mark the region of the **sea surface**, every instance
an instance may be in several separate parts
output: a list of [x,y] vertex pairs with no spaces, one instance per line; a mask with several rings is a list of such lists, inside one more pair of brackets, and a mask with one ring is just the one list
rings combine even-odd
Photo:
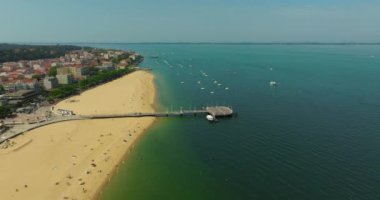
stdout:
[[[279,200],[332,199],[375,200],[380,199],[380,46],[350,45],[254,45],[188,44],[85,44],[96,47],[111,48],[137,51],[147,59],[140,66],[151,68],[156,77],[159,109],[163,111],[196,108],[213,105],[230,105],[239,115],[229,119],[221,119],[216,123],[209,123],[204,116],[161,119],[140,138],[134,148],[102,194],[101,200],[122,200],[126,199],[139,200],[200,200],[205,199],[232,200]],[[269,86],[269,81],[277,81],[278,87]]]

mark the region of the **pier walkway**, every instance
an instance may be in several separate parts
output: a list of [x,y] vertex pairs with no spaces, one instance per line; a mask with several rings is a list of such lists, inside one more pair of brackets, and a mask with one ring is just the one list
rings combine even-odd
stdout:
[[211,115],[215,118],[220,117],[225,117],[232,116],[234,113],[232,109],[228,107],[222,106],[218,106],[214,107],[207,107],[203,109],[199,110],[184,110],[168,112],[144,113],[137,112],[135,113],[118,114],[102,115],[83,115],[61,116],[56,116],[46,121],[38,123],[32,124],[24,124],[16,125],[11,128],[0,136],[0,144],[7,140],[15,137],[19,135],[37,128],[45,126],[52,124],[66,121],[85,120],[99,119],[116,118],[125,118],[148,117],[164,117],[187,116],[195,116],[203,114],[207,114]]
[[233,115],[233,111],[231,108],[222,106],[217,106],[219,107],[207,107],[203,109],[199,110],[184,110],[168,112],[143,113],[135,112],[137,113],[132,113],[113,115],[114,114],[108,115],[96,115],[80,116],[83,118],[91,119],[112,118],[116,118],[137,117],[164,117],[185,116],[189,116],[194,115],[194,116],[202,114],[209,114],[215,117],[224,117],[231,116]]

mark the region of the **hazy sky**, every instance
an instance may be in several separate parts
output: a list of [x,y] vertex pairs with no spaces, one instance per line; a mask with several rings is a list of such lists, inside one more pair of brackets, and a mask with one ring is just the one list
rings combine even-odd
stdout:
[[0,42],[348,42],[352,41],[363,42],[380,42],[380,0],[0,0]]

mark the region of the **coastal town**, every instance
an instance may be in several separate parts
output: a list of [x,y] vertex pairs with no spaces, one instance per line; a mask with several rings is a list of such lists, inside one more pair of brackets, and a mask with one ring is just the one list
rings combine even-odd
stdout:
[[73,111],[63,110],[58,110],[53,113],[52,107],[58,101],[76,94],[96,86],[110,81],[136,69],[138,65],[144,58],[135,52],[116,50],[108,50],[92,48],[80,48],[82,49],[69,51],[63,55],[57,58],[53,58],[33,60],[23,60],[12,62],[5,62],[0,64],[0,136],[1,138],[0,143],[4,142],[8,138],[5,133],[10,129],[18,126],[24,129],[32,124],[45,122],[54,119],[54,114],[63,116],[74,115]]
[[[50,102],[49,99],[43,100],[50,105],[42,105],[31,113],[17,113],[17,117],[9,117],[3,122],[18,123],[14,125],[6,125],[7,129],[0,137],[0,169],[2,173],[0,182],[2,195],[2,199],[67,199],[71,200],[88,199],[97,199],[102,191],[104,186],[114,175],[117,169],[122,163],[127,153],[132,151],[136,141],[155,121],[155,117],[138,117],[94,119],[84,118],[84,116],[121,115],[138,112],[145,113],[154,113],[154,107],[156,93],[154,85],[154,77],[149,70],[131,70],[126,75],[122,75],[126,71],[122,69],[100,72],[70,85],[61,85],[49,92],[49,96],[66,88],[74,87],[81,91],[80,93]],[[104,76],[109,78],[102,85],[103,79],[99,79],[101,84],[93,85],[83,92],[80,87]],[[128,69],[135,68],[131,64]],[[21,116],[29,116],[26,120]],[[35,120],[30,116],[36,115]],[[113,74],[118,76],[107,76]]]

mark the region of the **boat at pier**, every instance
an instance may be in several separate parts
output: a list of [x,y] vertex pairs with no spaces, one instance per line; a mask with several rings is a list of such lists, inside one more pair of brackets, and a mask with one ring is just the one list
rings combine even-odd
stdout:
[[215,117],[211,115],[207,115],[206,118],[208,121],[214,121],[217,119]]

